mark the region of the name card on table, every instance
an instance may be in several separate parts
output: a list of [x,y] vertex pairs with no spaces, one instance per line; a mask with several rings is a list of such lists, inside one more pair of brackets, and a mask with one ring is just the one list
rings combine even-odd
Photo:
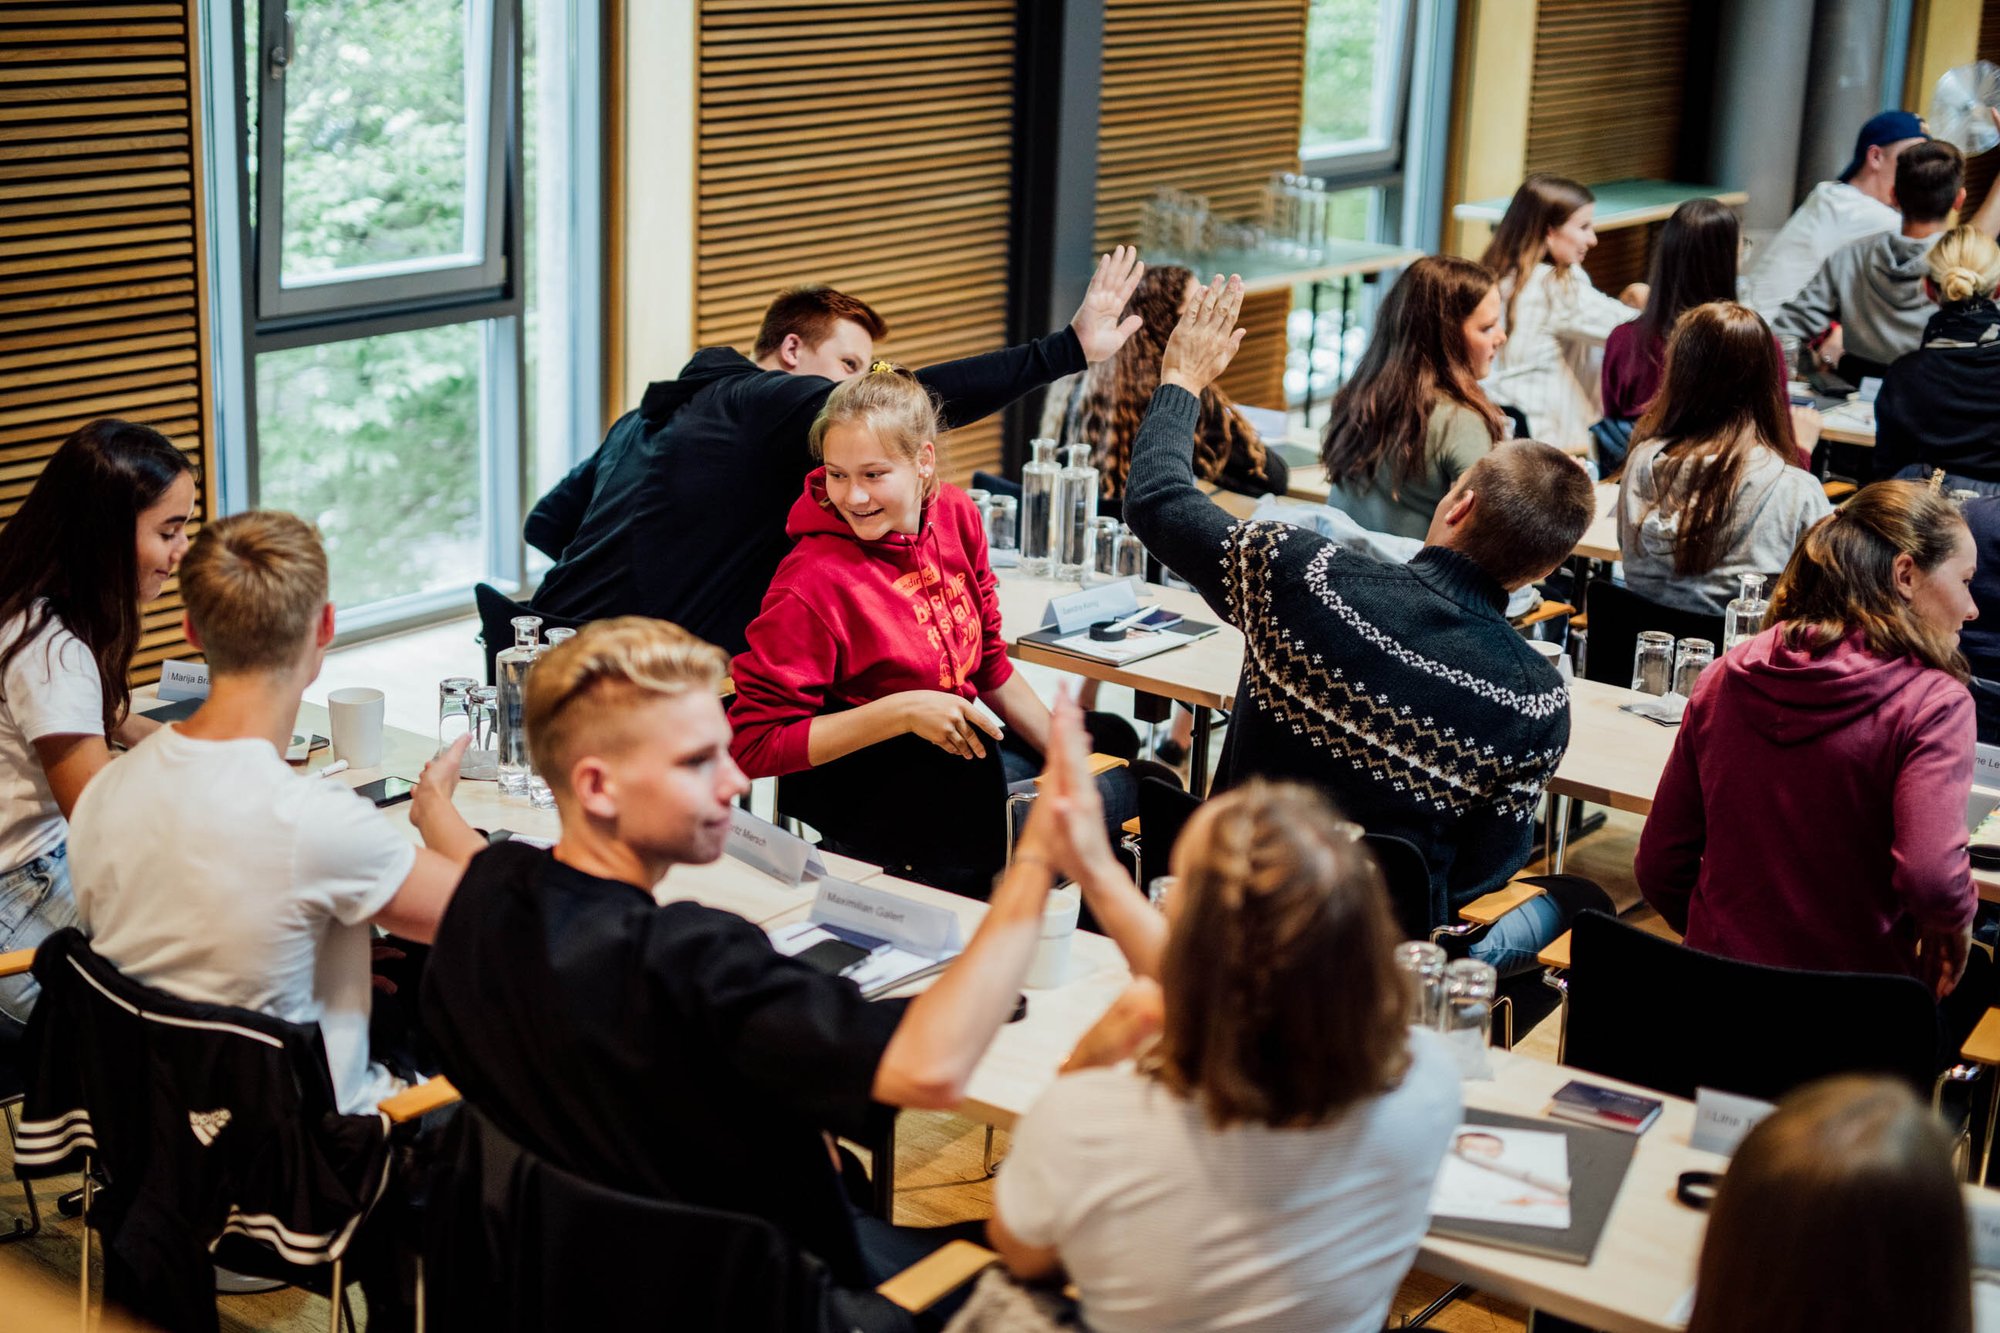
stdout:
[[2000,1272],[2000,1198],[1993,1197],[1990,1191],[1979,1190],[1969,1208],[1971,1232],[1972,1267],[1987,1272]]
[[1732,1155],[1742,1140],[1756,1124],[1775,1110],[1774,1104],[1757,1099],[1699,1087],[1696,1099],[1695,1119],[1690,1142],[1694,1148],[1727,1156]]
[[959,918],[951,908],[919,902],[884,889],[868,887],[829,877],[821,881],[809,918],[815,924],[852,931],[883,940],[905,950],[934,958],[962,949]]
[[1050,600],[1042,618],[1040,628],[1055,627],[1064,636],[1087,629],[1093,623],[1126,617],[1140,610],[1138,582],[1133,579],[1126,579],[1061,595]]
[[2000,745],[1976,744],[1975,749],[1975,761],[1974,784],[1992,791],[2000,791]]
[[157,690],[158,697],[163,700],[207,699],[210,691],[209,672],[205,663],[169,659],[162,663],[162,671]]
[[826,867],[815,846],[740,807],[733,809],[727,853],[789,885],[796,886],[806,879],[823,879],[826,875]]

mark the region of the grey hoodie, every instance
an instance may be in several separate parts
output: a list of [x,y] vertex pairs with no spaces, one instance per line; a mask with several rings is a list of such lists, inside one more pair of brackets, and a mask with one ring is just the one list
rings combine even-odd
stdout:
[[1920,346],[1926,323],[1937,308],[1923,290],[1927,256],[1939,233],[1916,240],[1896,233],[1880,233],[1842,247],[1827,258],[1807,285],[1780,309],[1771,326],[1780,337],[1813,338],[1837,320],[1842,326],[1846,354],[1885,365]]

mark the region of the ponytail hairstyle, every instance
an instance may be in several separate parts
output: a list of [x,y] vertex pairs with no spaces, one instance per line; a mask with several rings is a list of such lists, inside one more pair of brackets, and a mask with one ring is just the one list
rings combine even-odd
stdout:
[[[1152,396],[1158,387],[1164,349],[1179,320],[1187,292],[1196,279],[1189,269],[1174,264],[1147,269],[1135,290],[1126,313],[1139,315],[1143,323],[1112,357],[1089,368],[1081,378],[1064,423],[1067,443],[1091,443],[1105,499],[1121,498],[1129,474],[1132,448]],[[1262,442],[1225,393],[1211,385],[1200,393],[1192,468],[1199,479],[1212,482],[1221,476],[1233,456],[1245,457],[1254,476],[1265,477],[1267,452]]]
[[1668,342],[1660,390],[1632,432],[1633,448],[1656,438],[1665,441],[1654,462],[1656,507],[1679,512],[1674,548],[1674,570],[1679,575],[1703,575],[1718,563],[1735,510],[1738,482],[1757,451],[1769,450],[1788,466],[1796,460],[1796,440],[1774,334],[1759,314],[1732,301],[1716,301],[1694,307],[1682,315]]
[[823,447],[827,432],[837,425],[859,426],[870,431],[894,455],[912,463],[918,461],[923,443],[931,442],[940,459],[923,483],[922,499],[927,504],[937,493],[942,465],[939,441],[943,431],[942,409],[937,399],[910,369],[887,360],[876,360],[867,371],[837,384],[811,425],[808,442],[814,459],[823,461]]
[[1976,227],[1965,223],[1947,232],[1932,246],[1927,259],[1931,281],[1936,288],[1940,304],[1949,305],[1976,299],[1992,299],[2000,285],[2000,245]]
[[1190,821],[1174,852],[1178,903],[1161,965],[1165,1012],[1161,1041],[1145,1067],[1171,1090],[1200,1104],[1216,1129],[1244,1123],[1283,1128],[1323,1125],[1353,1104],[1396,1087],[1408,1065],[1404,987],[1392,956],[1398,937],[1379,868],[1355,826],[1339,818],[1324,798],[1303,785],[1254,781],[1205,803]]
[[1480,262],[1493,273],[1497,283],[1504,286],[1513,281],[1507,297],[1507,322],[1511,326],[1515,298],[1528,275],[1547,257],[1547,233],[1563,225],[1575,212],[1596,200],[1590,189],[1576,181],[1549,173],[1531,173],[1516,191]]
[[0,626],[24,617],[21,630],[0,656],[0,671],[54,619],[79,640],[94,659],[102,690],[102,719],[107,738],[129,711],[128,674],[142,628],[136,537],[139,516],[160,500],[180,475],[195,475],[194,464],[156,429],[108,417],[88,423],[70,435],[49,459],[17,512],[0,529]]
[[1885,480],[1866,487],[1806,531],[1776,586],[1765,624],[1781,626],[1784,644],[1818,657],[1853,632],[1860,632],[1870,653],[1887,658],[1909,655],[1964,682],[1970,674],[1954,640],[1923,623],[1895,588],[1893,566],[1897,555],[1910,555],[1918,570],[1929,573],[1950,557],[1967,526],[1955,503],[1925,482]]
[[1493,442],[1501,440],[1503,418],[1480,388],[1466,349],[1464,326],[1496,284],[1490,271],[1460,257],[1440,255],[1419,258],[1401,275],[1384,299],[1370,342],[1351,380],[1334,395],[1321,453],[1330,480],[1344,484],[1372,479],[1384,458],[1395,460],[1395,484],[1399,488],[1423,470],[1429,416],[1441,399],[1456,403],[1477,414]]

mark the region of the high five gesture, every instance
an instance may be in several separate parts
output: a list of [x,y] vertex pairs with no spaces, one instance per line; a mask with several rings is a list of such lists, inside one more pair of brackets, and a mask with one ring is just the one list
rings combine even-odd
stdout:
[[1109,359],[1144,322],[1138,314],[1123,315],[1145,270],[1134,247],[1119,246],[1112,252],[1101,257],[1085,296],[1071,323],[1088,362],[1094,364]]
[[1236,326],[1243,298],[1242,279],[1233,275],[1226,282],[1218,273],[1210,284],[1195,289],[1162,355],[1161,384],[1174,384],[1198,395],[1225,370],[1245,335],[1245,330]]

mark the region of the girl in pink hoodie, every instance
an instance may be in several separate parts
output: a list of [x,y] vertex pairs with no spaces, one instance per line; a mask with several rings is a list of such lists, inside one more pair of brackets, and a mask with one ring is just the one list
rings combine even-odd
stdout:
[[1920,482],[1873,484],[1807,531],[1777,586],[1765,631],[1703,674],[1693,693],[1640,841],[1634,868],[1641,892],[1691,947],[1748,961],[1807,969],[1912,975],[1945,996],[1963,974],[1976,901],[1963,817],[1972,776],[1975,722],[1958,641],[1960,626],[1977,615],[1968,587],[1976,563],[1972,539],[1955,505]]
[[811,446],[824,465],[808,475],[786,525],[796,545],[779,567],[758,616],[747,631],[748,649],[734,660],[733,755],[751,777],[779,775],[830,762],[870,745],[910,732],[962,757],[982,756],[1003,734],[973,703],[982,699],[1037,755],[1046,749],[1051,712],[1008,661],[980,514],[968,495],[937,477],[938,414],[928,390],[909,373],[882,361],[836,389],[811,429]]

